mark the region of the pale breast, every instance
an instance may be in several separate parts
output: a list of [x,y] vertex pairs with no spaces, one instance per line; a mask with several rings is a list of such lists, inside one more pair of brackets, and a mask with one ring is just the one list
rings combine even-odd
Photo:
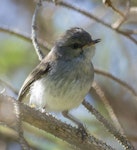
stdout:
[[53,70],[47,75],[34,83],[31,89],[30,103],[42,108],[43,107],[44,107],[49,111],[60,111],[69,110],[79,106],[88,92],[91,86],[93,79],[94,74],[93,69],[93,67],[90,62],[90,64],[86,64],[86,68],[84,64],[81,64],[77,65],[71,62],[69,62],[64,65],[61,64],[63,62],[59,62],[61,63],[56,65],[58,65],[59,66],[54,66],[54,70]]

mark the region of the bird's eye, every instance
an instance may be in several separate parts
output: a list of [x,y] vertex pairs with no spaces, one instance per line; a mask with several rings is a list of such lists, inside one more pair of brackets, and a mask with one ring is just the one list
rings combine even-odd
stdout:
[[76,43],[75,43],[70,46],[74,49],[80,48],[82,46],[80,44]]

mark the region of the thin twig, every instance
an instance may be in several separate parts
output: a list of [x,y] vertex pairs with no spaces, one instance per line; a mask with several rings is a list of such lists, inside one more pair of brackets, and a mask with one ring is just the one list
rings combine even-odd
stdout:
[[135,97],[136,99],[137,97],[137,93],[134,89],[134,88],[130,86],[125,82],[116,77],[111,74],[104,71],[98,69],[94,69],[95,73],[99,75],[102,75],[111,79],[123,86],[125,88],[129,90]]
[[125,16],[122,12],[112,5],[111,4],[111,8],[120,15],[124,18]]
[[95,82],[93,82],[92,87],[93,88],[95,88],[93,89],[97,92],[96,93],[99,97],[105,106],[106,110],[107,110],[110,117],[113,122],[113,123],[117,129],[118,130],[120,130],[121,134],[124,135],[124,131],[119,122],[117,116],[116,118],[116,113],[115,115],[114,111],[109,102],[105,95],[105,94],[102,90],[100,86]]
[[31,36],[33,45],[35,49],[36,53],[37,54],[40,61],[44,58],[44,55],[40,48],[39,44],[37,40],[37,27],[36,22],[37,16],[41,6],[42,6],[42,0],[39,0],[36,5],[34,13],[32,19],[32,35]]
[[132,30],[128,29],[124,29],[123,31],[128,34],[137,34],[137,29]]
[[124,36],[130,39],[130,40],[136,44],[137,44],[137,40],[127,33],[123,31],[125,30],[121,30],[118,28],[116,28],[115,31],[123,35],[126,35]]
[[121,133],[110,123],[96,110],[93,106],[84,100],[82,103],[96,118],[99,122],[101,122],[112,135],[118,140],[125,149],[126,150],[135,150],[133,146],[131,144],[126,138],[123,134],[122,136]]
[[13,29],[11,29],[8,27],[4,25],[0,25],[0,30],[1,32],[5,32],[9,34],[12,34],[20,38],[21,39],[25,40],[26,41],[31,42],[31,39],[29,35],[25,34]]
[[130,10],[130,6],[131,0],[127,0],[126,5],[126,10],[124,14],[124,17],[119,19],[114,23],[113,22],[112,27],[116,29],[117,27],[117,29],[127,20],[127,16],[128,16]]
[[[15,36],[19,37],[19,38],[24,40],[30,43],[32,43],[31,37],[28,35],[16,30],[12,29],[8,28],[10,27],[4,26],[0,26],[0,31],[3,32],[14,35]],[[51,48],[50,44],[49,44],[45,41],[43,42],[40,38],[38,41],[40,45],[43,49],[47,49],[49,51]]]
[[121,16],[124,18],[126,16],[112,4],[111,0],[103,0],[103,2],[105,5],[110,7]]

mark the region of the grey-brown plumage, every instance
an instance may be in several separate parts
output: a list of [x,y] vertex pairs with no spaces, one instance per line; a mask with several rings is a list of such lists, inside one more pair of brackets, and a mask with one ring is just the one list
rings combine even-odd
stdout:
[[91,62],[91,59],[94,54],[95,49],[94,45],[100,41],[99,39],[95,40],[92,39],[89,33],[84,30],[76,27],[66,31],[66,32],[60,39],[56,41],[55,45],[49,53],[41,62],[30,74],[24,83],[19,93],[18,100],[22,101],[27,94],[30,93],[30,99],[28,103],[33,104],[37,107],[42,108],[44,107],[47,111],[56,111],[65,112],[64,115],[78,124],[78,121],[71,117],[66,112],[80,105],[90,88],[93,80],[94,75],[94,71],[93,66]]
[[28,95],[31,86],[35,81],[41,78],[42,78],[43,75],[47,73],[50,67],[49,66],[49,62],[45,62],[44,60],[42,61],[41,62],[30,74],[25,81],[21,88],[18,96],[18,100],[21,101],[23,100],[24,96],[26,96],[27,93]]

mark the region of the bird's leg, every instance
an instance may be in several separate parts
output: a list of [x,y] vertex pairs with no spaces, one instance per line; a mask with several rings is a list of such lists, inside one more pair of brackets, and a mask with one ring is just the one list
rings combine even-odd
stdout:
[[62,114],[64,117],[72,121],[73,122],[79,126],[77,127],[82,127],[83,125],[79,120],[70,114],[69,115],[68,111],[63,111]]
[[86,129],[85,128],[81,122],[76,118],[70,114],[69,113],[68,111],[63,111],[62,114],[64,117],[70,120],[76,124],[77,126],[78,124],[78,128],[80,132],[82,135],[82,140],[84,140],[87,135]]

